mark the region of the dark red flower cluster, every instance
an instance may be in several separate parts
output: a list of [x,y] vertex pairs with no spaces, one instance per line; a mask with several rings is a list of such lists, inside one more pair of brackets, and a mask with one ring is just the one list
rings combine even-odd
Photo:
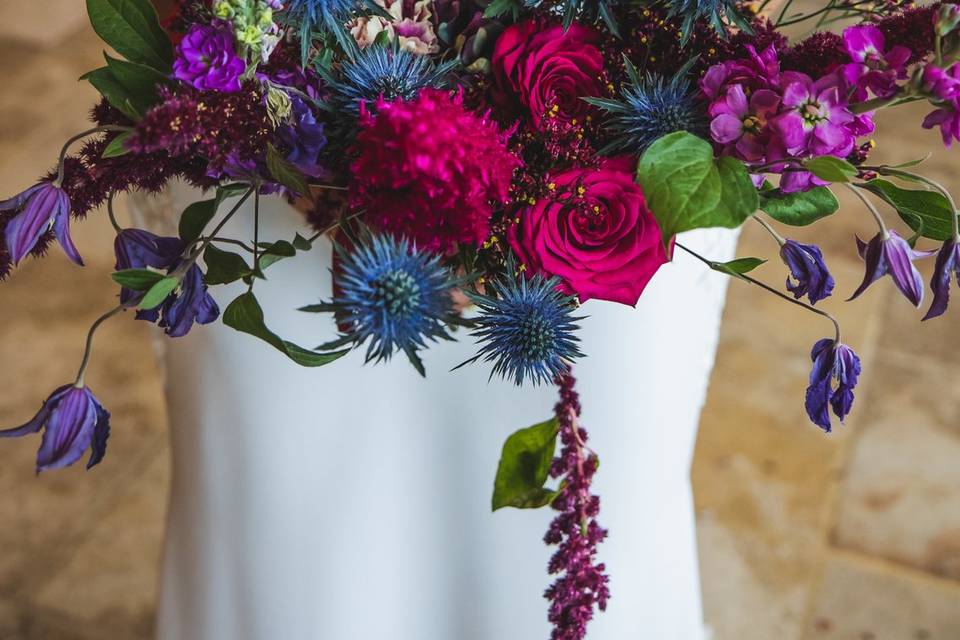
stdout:
[[937,13],[942,2],[931,5],[912,7],[879,20],[876,25],[883,34],[887,43],[891,45],[901,45],[909,48],[912,54],[909,63],[915,62],[933,52],[935,36],[933,26],[934,17]]
[[586,635],[587,625],[594,615],[595,608],[604,611],[609,597],[608,581],[604,564],[595,562],[596,546],[606,538],[608,532],[595,522],[600,506],[599,496],[591,494],[591,481],[598,467],[598,458],[586,449],[587,432],[577,423],[581,408],[575,386],[575,379],[569,370],[557,378],[560,400],[555,407],[562,447],[561,453],[553,462],[550,473],[553,478],[562,478],[562,490],[552,504],[552,508],[560,512],[552,522],[544,540],[549,545],[559,545],[549,564],[550,574],[563,574],[545,591],[545,597],[550,601],[549,620],[553,625],[552,640],[582,640]]

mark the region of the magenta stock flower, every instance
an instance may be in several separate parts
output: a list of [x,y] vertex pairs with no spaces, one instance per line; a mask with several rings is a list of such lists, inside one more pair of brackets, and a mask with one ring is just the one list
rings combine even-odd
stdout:
[[716,142],[723,144],[729,152],[732,146],[739,158],[749,161],[763,161],[766,154],[766,147],[769,142],[769,131],[766,127],[769,118],[776,113],[780,105],[780,95],[768,89],[761,89],[754,91],[748,100],[742,85],[737,84],[730,87],[722,99],[712,103],[709,109],[709,115],[713,118],[710,125],[711,135]]
[[0,212],[13,212],[13,216],[7,222],[4,235],[7,249],[14,264],[19,263],[37,244],[41,237],[48,231],[52,229],[69,259],[82,267],[83,261],[70,236],[69,222],[70,210],[70,199],[61,187],[49,181],[44,181],[5,201],[0,201]]
[[194,24],[178,47],[177,58],[174,63],[174,77],[189,84],[198,89],[225,92],[238,92],[241,88],[241,77],[246,70],[246,64],[242,58],[237,55],[232,25],[224,21],[217,21],[211,25]]
[[898,92],[897,81],[907,78],[906,66],[911,56],[911,49],[898,45],[887,50],[884,35],[875,25],[861,25],[846,28],[843,37],[846,50],[853,62],[843,66],[842,75],[852,91],[851,99],[858,102],[868,99],[868,88],[877,97],[886,98],[892,96]]
[[782,102],[783,111],[771,124],[788,154],[795,156],[826,155],[846,156],[854,148],[855,136],[844,126],[853,122],[854,117],[841,97],[834,77],[828,76],[816,82],[804,74],[788,72],[784,74],[785,85]]
[[912,261],[932,255],[933,251],[915,251],[909,243],[894,231],[882,231],[867,243],[856,237],[859,255],[865,261],[866,269],[864,278],[861,284],[848,300],[853,300],[863,293],[872,283],[885,275],[890,275],[897,287],[913,305],[919,307],[922,302],[924,291],[923,279]]

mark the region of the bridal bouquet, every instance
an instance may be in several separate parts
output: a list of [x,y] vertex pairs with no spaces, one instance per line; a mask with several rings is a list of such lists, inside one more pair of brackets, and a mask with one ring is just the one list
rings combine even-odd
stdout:
[[[103,97],[91,112],[94,126],[67,141],[54,168],[35,185],[0,204],[0,278],[57,242],[72,262],[83,265],[69,226],[104,205],[115,229],[117,305],[92,324],[76,379],[54,390],[33,419],[1,436],[42,435],[37,471],[71,466],[89,449],[88,469],[104,459],[110,418],[84,378],[95,332],[103,321],[127,311],[176,338],[215,320],[260,339],[302,366],[327,366],[352,349],[364,349],[367,361],[384,362],[401,353],[423,375],[420,351],[464,326],[479,346],[471,364],[521,384],[555,383],[561,396],[552,419],[514,433],[505,443],[494,483],[493,508],[551,506],[557,513],[544,542],[559,547],[548,568],[557,580],[546,590],[554,640],[584,638],[587,623],[609,598],[607,574],[595,551],[607,533],[598,522],[599,500],[590,490],[599,459],[587,445],[571,365],[581,356],[577,336],[580,306],[591,299],[634,306],[650,279],[680,251],[733,278],[750,283],[833,322],[831,334],[814,344],[805,407],[812,421],[826,432],[850,412],[861,365],[833,317],[815,306],[836,287],[819,247],[789,239],[788,227],[813,224],[838,212],[834,189],[849,189],[878,225],[875,237],[855,242],[866,271],[851,300],[886,274],[912,305],[922,306],[925,285],[913,261],[937,254],[926,321],[947,311],[951,275],[960,275],[960,235],[955,201],[941,185],[917,172],[920,158],[893,165],[871,163],[875,111],[917,101],[931,104],[922,128],[938,128],[947,147],[960,137],[960,4],[913,5],[909,0],[827,0],[810,12],[723,0],[185,0],[161,21],[148,0],[86,0],[92,26],[114,53],[85,77]],[[303,312],[329,314],[328,332],[310,349],[271,332],[255,291],[273,264],[308,251],[323,237],[335,244],[332,299],[316,302],[305,290]],[[735,228],[751,220],[768,230],[784,264],[785,282],[768,285],[749,273],[765,260],[749,256],[722,263],[686,248],[679,233],[705,227]],[[156,192],[174,177],[210,194],[181,212],[178,238],[120,226],[113,214],[113,196],[124,191]],[[261,238],[257,228],[260,199],[268,194],[289,199],[305,212],[303,232],[292,238]],[[221,233],[230,218],[253,208],[253,237],[227,237]],[[207,289],[239,280],[247,289],[221,312]],[[810,37],[789,42],[781,28],[806,21],[816,28]],[[881,204],[900,217],[895,228]]]

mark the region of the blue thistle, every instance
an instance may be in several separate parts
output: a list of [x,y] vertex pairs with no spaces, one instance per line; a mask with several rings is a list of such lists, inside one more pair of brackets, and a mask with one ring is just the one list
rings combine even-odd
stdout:
[[426,340],[451,339],[443,323],[455,321],[450,290],[458,284],[448,270],[440,264],[440,256],[421,253],[407,240],[380,235],[371,238],[348,253],[340,248],[342,267],[335,275],[336,294],[332,302],[304,307],[303,311],[320,312],[334,312],[342,326],[348,327],[337,340],[317,348],[323,351],[351,344],[356,348],[368,342],[365,361],[386,362],[397,352],[403,351],[417,370],[424,376],[424,368],[416,351],[427,347]]
[[[619,4],[619,0],[556,0],[555,5],[557,12],[562,12],[562,22],[565,32],[575,20],[589,23],[596,22],[598,18],[602,20],[612,35],[619,37],[618,25],[613,12],[614,7]],[[544,0],[525,0],[524,5],[528,8],[537,8],[544,4]]]
[[421,89],[429,87],[441,88],[446,85],[446,75],[459,63],[455,60],[436,65],[426,56],[417,55],[395,47],[371,46],[356,52],[352,60],[343,63],[339,80],[326,73],[324,79],[332,91],[339,106],[356,114],[361,102],[374,102],[382,96],[386,101],[400,98],[405,100],[414,99]]
[[302,44],[304,66],[306,66],[307,56],[314,32],[329,33],[336,37],[341,47],[346,48],[353,43],[349,37],[344,26],[348,22],[350,13],[358,7],[358,0],[288,0],[284,14],[288,22],[299,22],[301,29],[300,35]]
[[[564,295],[557,290],[559,280],[554,277],[547,279],[538,274],[531,278],[503,276],[490,285],[493,295],[489,296],[475,293],[468,293],[471,300],[479,307],[480,313],[475,320],[476,329],[471,333],[482,345],[476,356],[465,364],[481,359],[494,363],[491,375],[497,374],[520,385],[528,378],[533,384],[550,383],[557,375],[566,371],[566,362],[582,356],[576,344],[580,340],[573,334],[579,328],[575,321],[582,319],[570,316],[575,306],[574,297]],[[507,263],[507,273],[513,273],[513,263]]]
[[720,34],[725,35],[727,31],[724,18],[732,22],[741,29],[752,34],[752,28],[749,22],[738,9],[736,0],[664,0],[662,5],[666,6],[669,17],[682,19],[683,42],[685,43],[693,33],[695,23],[702,20],[707,22]]
[[678,131],[685,131],[702,136],[706,134],[708,121],[705,106],[694,83],[689,79],[688,73],[695,59],[690,60],[671,78],[649,73],[641,75],[633,64],[624,57],[629,82],[621,90],[620,99],[583,98],[588,102],[604,110],[610,115],[606,125],[611,140],[599,153],[606,154],[625,152],[639,155],[656,140],[665,135]]

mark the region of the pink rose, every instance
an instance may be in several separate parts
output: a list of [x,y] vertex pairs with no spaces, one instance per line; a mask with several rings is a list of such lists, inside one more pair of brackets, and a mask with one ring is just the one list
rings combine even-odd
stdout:
[[595,298],[635,305],[646,285],[667,258],[658,223],[646,205],[642,189],[633,180],[631,160],[618,158],[596,169],[570,169],[554,177],[551,184],[552,194],[519,212],[519,222],[511,228],[510,241],[513,249],[527,269],[561,277],[565,292],[578,295],[581,301]]
[[492,59],[495,101],[504,106],[518,104],[527,111],[536,126],[546,117],[555,117],[567,121],[586,118],[593,108],[580,98],[601,95],[605,84],[602,79],[603,58],[598,46],[602,36],[596,30],[574,23],[565,33],[560,25],[546,26],[536,21],[528,21],[508,27],[498,38]]

